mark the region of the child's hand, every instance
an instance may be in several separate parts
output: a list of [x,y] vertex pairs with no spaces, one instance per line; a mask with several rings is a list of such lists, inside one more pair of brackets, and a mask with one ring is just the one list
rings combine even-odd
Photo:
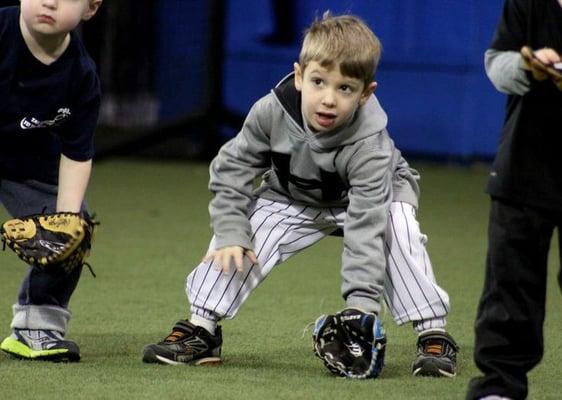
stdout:
[[544,48],[534,51],[530,47],[524,46],[521,50],[521,54],[525,64],[525,68],[531,71],[534,78],[538,81],[543,81],[550,78],[561,91],[562,89],[562,71],[558,69],[561,61],[560,55],[554,50],[550,48]]
[[258,264],[258,260],[253,250],[245,249],[240,246],[228,246],[211,252],[204,257],[203,262],[214,261],[217,269],[222,269],[225,274],[229,274],[231,262],[233,262],[238,272],[243,272],[243,257],[246,256],[253,264]]
[[544,48],[542,49],[536,50],[534,53],[535,57],[540,60],[543,64],[547,65],[551,65],[557,63],[561,61],[560,55],[554,50],[550,48]]

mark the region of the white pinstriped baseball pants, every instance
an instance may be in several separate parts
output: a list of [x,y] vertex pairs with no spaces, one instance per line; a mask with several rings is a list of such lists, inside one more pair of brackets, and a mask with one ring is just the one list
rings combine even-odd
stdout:
[[[312,245],[343,225],[346,210],[342,208],[320,209],[294,204],[288,204],[258,198],[250,214],[253,235],[254,250],[259,261],[259,266],[252,265],[246,257],[243,273],[237,272],[232,268],[230,274],[224,274],[209,262],[202,263],[190,273],[186,280],[186,291],[191,307],[192,314],[214,321],[233,318],[245,300],[276,266],[300,251]],[[412,321],[417,330],[444,327],[449,308],[448,294],[436,284],[432,268],[425,246],[427,237],[421,233],[415,214],[415,208],[408,203],[394,202],[391,204],[386,239],[387,275],[384,287],[384,297],[395,321],[400,325]],[[214,248],[214,237],[210,244],[210,249]]]

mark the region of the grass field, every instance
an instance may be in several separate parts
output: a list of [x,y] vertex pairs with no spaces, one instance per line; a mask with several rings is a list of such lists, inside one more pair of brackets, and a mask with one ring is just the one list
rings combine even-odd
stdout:
[[[379,380],[351,381],[332,377],[313,355],[311,349],[311,332],[304,329],[321,313],[337,311],[344,305],[339,297],[341,240],[330,238],[294,257],[272,274],[247,302],[234,320],[224,322],[223,365],[218,367],[173,367],[146,365],[141,362],[142,346],[165,336],[176,319],[187,316],[187,303],[184,293],[184,278],[202,257],[210,237],[207,208],[207,167],[202,164],[145,162],[126,160],[113,160],[96,165],[88,197],[101,222],[91,260],[98,277],[94,280],[86,270],[71,303],[73,315],[69,337],[81,344],[82,362],[68,365],[18,361],[0,353],[0,399],[233,399],[463,399],[468,380],[478,372],[472,361],[474,316],[483,281],[488,200],[483,191],[486,167],[459,168],[414,164],[422,173],[422,199],[419,217],[423,231],[429,235],[429,248],[438,281],[450,294],[452,305],[448,328],[460,344],[460,374],[454,379],[413,378],[409,367],[415,351],[415,336],[410,326],[395,326],[389,315],[384,315],[389,341],[386,366]],[[530,399],[559,399],[562,364],[562,299],[554,278],[558,268],[556,248],[551,255],[546,327],[546,354],[544,360],[530,375]],[[9,334],[10,310],[25,268],[11,252],[0,253],[0,326],[4,335]],[[2,221],[7,216],[0,210]]]

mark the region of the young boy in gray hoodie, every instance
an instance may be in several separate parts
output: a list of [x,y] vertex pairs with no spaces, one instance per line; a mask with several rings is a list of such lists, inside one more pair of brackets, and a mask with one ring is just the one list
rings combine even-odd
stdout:
[[[387,117],[373,93],[376,87],[373,78],[381,51],[380,42],[364,22],[353,16],[345,15],[333,17],[327,12],[322,20],[314,22],[305,36],[298,63],[294,63],[294,72],[287,76],[267,95],[254,104],[239,134],[223,146],[210,166],[210,189],[214,194],[209,207],[214,234],[205,260],[187,277],[186,290],[191,306],[191,319],[176,322],[171,334],[159,343],[145,346],[143,361],[170,364],[204,364],[220,362],[222,335],[218,320],[233,318],[245,300],[278,264],[336,231],[343,231],[344,250],[342,257],[342,295],[348,308],[360,315],[380,313],[383,293],[397,323],[412,322],[418,333],[418,353],[412,369],[415,375],[453,376],[456,372],[456,343],[444,330],[449,304],[448,294],[436,284],[425,248],[425,236],[421,234],[415,215],[418,202],[417,172],[412,170],[395,147],[386,130]],[[261,185],[255,190],[253,181],[261,175]]]

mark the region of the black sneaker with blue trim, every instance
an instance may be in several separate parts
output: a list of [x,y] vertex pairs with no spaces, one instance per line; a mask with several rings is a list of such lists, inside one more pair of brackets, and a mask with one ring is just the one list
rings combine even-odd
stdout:
[[222,363],[221,354],[222,336],[221,327],[217,326],[214,336],[204,328],[195,325],[186,320],[181,320],[176,323],[171,332],[165,339],[158,343],[145,345],[143,352],[143,362],[148,363],[155,363],[173,365],[182,365],[186,364],[199,365],[216,365]]
[[439,330],[429,330],[420,334],[418,338],[416,357],[412,365],[412,375],[417,376],[454,377],[457,373],[457,355],[459,348],[453,338],[446,332]]

